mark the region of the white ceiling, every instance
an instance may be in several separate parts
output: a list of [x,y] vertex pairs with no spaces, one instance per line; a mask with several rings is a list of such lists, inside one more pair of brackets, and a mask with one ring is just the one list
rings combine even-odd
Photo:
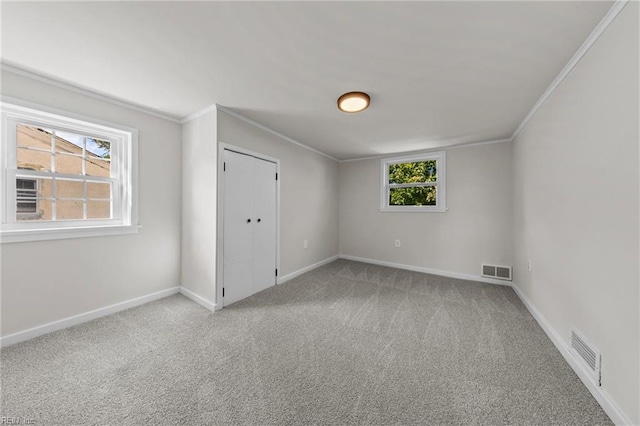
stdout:
[[[112,2],[1,2],[2,62],[181,119],[216,102],[270,128],[339,159],[344,159],[508,138],[612,5],[612,1],[504,2]],[[343,114],[336,109],[337,96],[351,90],[367,91],[371,96],[371,108],[360,114]]]

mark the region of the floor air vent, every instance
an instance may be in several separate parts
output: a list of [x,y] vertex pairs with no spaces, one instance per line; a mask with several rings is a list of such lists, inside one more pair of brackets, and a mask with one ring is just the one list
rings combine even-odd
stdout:
[[600,352],[596,350],[586,342],[584,338],[579,333],[572,329],[571,332],[571,346],[573,355],[583,363],[587,371],[592,375],[595,380],[597,385],[601,387],[601,378],[600,367],[601,361]]
[[482,264],[482,276],[485,277],[494,278],[498,279],[512,281],[512,267]]

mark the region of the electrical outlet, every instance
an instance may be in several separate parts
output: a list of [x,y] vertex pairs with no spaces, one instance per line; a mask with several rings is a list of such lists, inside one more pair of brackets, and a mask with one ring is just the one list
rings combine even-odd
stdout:
[[530,272],[532,271],[532,264],[530,258],[527,263],[527,271]]
[[395,241],[395,245],[396,249],[397,247],[401,247],[401,243],[399,239],[396,239]]
[[303,247],[304,249],[308,249],[308,240],[304,239],[306,240],[303,240]]

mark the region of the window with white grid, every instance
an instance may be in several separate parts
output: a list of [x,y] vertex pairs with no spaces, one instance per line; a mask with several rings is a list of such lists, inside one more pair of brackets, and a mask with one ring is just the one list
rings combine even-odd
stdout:
[[[4,131],[2,138],[2,163],[4,168],[2,226],[3,240],[14,240],[21,235],[29,235],[32,240],[39,232],[48,234],[47,240],[52,238],[52,230],[93,229],[103,229],[110,233],[115,229],[133,225],[134,202],[133,191],[133,145],[135,141],[135,131],[105,125],[15,105],[2,103],[2,116]],[[63,238],[69,238],[69,233],[58,232]]]
[[404,212],[446,212],[446,151],[388,158],[381,159],[381,211]]

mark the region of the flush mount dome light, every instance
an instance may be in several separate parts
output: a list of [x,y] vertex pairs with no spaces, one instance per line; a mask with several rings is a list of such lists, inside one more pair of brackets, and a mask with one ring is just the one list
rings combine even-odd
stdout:
[[369,95],[363,92],[349,92],[342,95],[338,98],[337,104],[339,109],[344,112],[349,113],[354,113],[362,111],[368,108],[370,103],[370,99]]

